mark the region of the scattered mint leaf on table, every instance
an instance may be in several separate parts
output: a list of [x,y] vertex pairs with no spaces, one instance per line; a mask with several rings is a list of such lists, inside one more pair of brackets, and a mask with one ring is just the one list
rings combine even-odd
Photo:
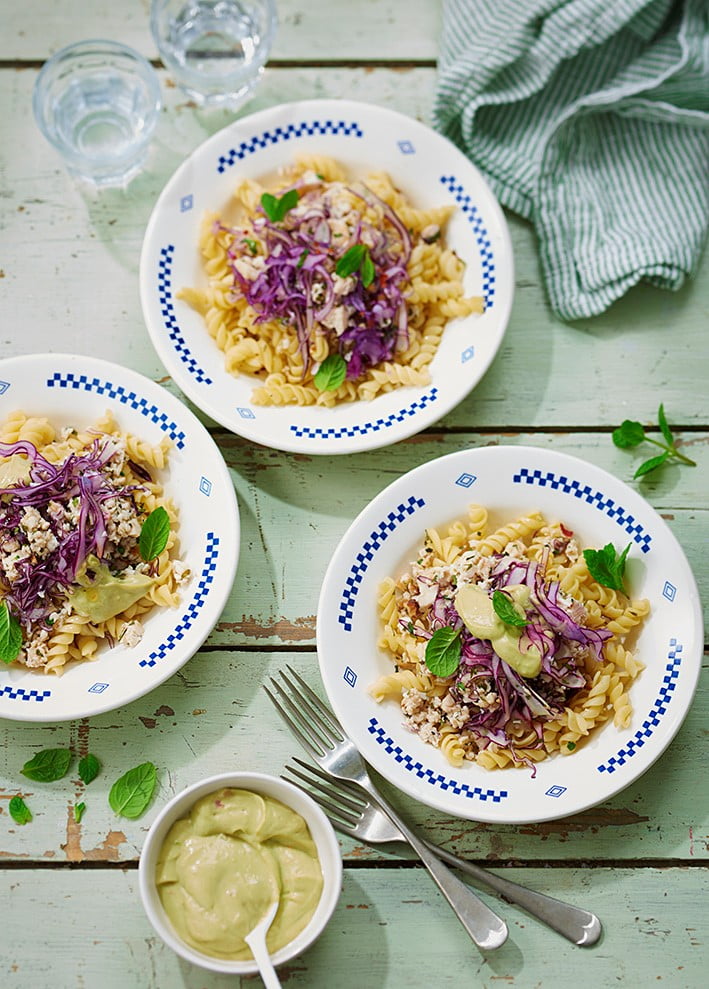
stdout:
[[427,643],[425,653],[426,666],[435,676],[446,677],[450,676],[458,669],[462,647],[460,630],[449,627],[445,627],[435,631]]
[[80,823],[86,809],[86,805],[83,801],[74,805],[74,819],[76,823]]
[[147,808],[153,796],[157,781],[157,771],[155,765],[151,762],[146,762],[131,769],[117,780],[112,786],[108,796],[109,804],[116,814],[132,819],[139,818]]
[[170,530],[170,519],[165,507],[159,506],[148,515],[142,526],[138,546],[141,558],[146,562],[150,562],[158,557],[164,550],[168,541]]
[[18,621],[9,611],[6,602],[2,601],[0,605],[0,660],[8,664],[14,661],[21,650],[22,642],[22,630]]
[[25,763],[21,770],[23,775],[36,782],[51,782],[63,778],[69,769],[72,757],[71,750],[63,748],[41,750],[31,759]]
[[521,628],[526,626],[530,623],[519,614],[511,598],[504,591],[498,590],[494,590],[492,598],[493,609],[497,615],[505,624]]
[[90,752],[79,761],[78,772],[83,783],[87,785],[93,781],[99,773],[101,766],[100,762],[96,756]]
[[582,552],[590,574],[600,585],[626,593],[623,581],[626,560],[631,544],[624,549],[620,556],[617,556],[615,548],[612,543],[608,543],[602,550],[587,549]]
[[696,463],[677,449],[675,440],[667,420],[663,404],[661,403],[658,410],[658,425],[665,441],[664,443],[647,435],[641,423],[631,420],[624,420],[618,428],[613,431],[612,438],[614,445],[621,449],[633,448],[644,442],[649,442],[661,448],[663,453],[644,461],[635,471],[634,478],[636,479],[644,476],[660,467],[671,458],[675,459],[690,466],[696,466]]
[[32,821],[33,816],[30,810],[21,796],[16,795],[11,798],[9,805],[9,812],[14,821],[19,825],[24,825]]

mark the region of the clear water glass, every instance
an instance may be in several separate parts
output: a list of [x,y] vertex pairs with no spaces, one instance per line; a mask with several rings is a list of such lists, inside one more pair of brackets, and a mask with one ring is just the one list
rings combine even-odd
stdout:
[[161,105],[159,80],[155,71],[143,56],[122,44],[107,40],[87,40],[70,45],[60,50],[45,63],[36,81],[33,96],[33,109],[39,128],[51,144],[61,153],[69,172],[98,186],[124,186],[143,166],[158,119]]
[[275,0],[151,0],[151,30],[163,63],[186,94],[200,106],[237,108],[250,97],[262,73],[276,33],[277,15]]

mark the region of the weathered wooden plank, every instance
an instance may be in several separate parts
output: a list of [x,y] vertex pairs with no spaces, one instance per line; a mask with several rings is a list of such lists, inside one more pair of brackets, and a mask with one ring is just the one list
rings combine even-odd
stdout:
[[[310,950],[279,970],[282,983],[291,987],[358,989],[364,985],[384,989],[423,986],[523,987],[564,985],[572,972],[575,984],[603,989],[623,984],[638,986],[662,985],[677,989],[695,989],[704,984],[707,944],[707,914],[700,906],[709,894],[709,877],[704,869],[510,870],[514,880],[533,883],[546,892],[575,896],[601,917],[605,925],[603,938],[594,948],[576,948],[511,905],[504,908],[510,931],[507,943],[494,952],[482,953],[471,944],[422,869],[386,870],[365,868],[345,871],[342,895],[327,930]],[[254,986],[258,979],[218,976],[184,963],[156,937],[141,908],[135,870],[37,871],[23,869],[3,872],[3,936],[0,956],[6,989],[49,986],[59,989],[101,985],[102,989],[160,989],[179,985],[189,989],[222,989]],[[41,918],[41,929],[27,923],[29,917]]]
[[[327,0],[278,0],[279,26],[272,54],[273,59],[289,61],[312,60],[325,62],[333,60],[434,60],[437,56],[441,6],[438,0],[408,0],[406,4],[392,0],[350,0],[346,3]],[[103,0],[87,5],[78,0],[68,0],[59,8],[42,0],[32,0],[27,4],[13,4],[7,9],[8,21],[0,42],[0,59],[42,60],[59,48],[80,38],[110,38],[132,46],[150,58],[158,57],[149,29],[149,0],[125,0],[117,5]]]
[[[139,300],[137,273],[143,230],[162,186],[188,152],[233,117],[227,114],[205,115],[194,111],[173,88],[165,87],[166,107],[146,170],[125,190],[105,190],[97,196],[82,190],[68,177],[54,151],[46,144],[28,111],[36,70],[3,70],[0,76],[0,115],[19,152],[11,157],[0,176],[5,242],[13,247],[0,260],[6,321],[0,344],[0,357],[17,352],[20,326],[23,352],[69,349],[81,352],[89,346],[93,354],[128,366],[170,384],[145,332]],[[709,379],[709,350],[705,345],[709,251],[698,280],[674,294],[644,286],[634,291],[602,317],[572,326],[562,324],[549,313],[540,274],[535,237],[529,225],[510,216],[518,287],[510,327],[497,358],[475,391],[443,420],[446,426],[487,428],[521,426],[553,428],[587,424],[614,426],[627,416],[651,422],[661,399],[673,421],[697,426],[707,424],[706,408],[697,399],[697,382]],[[349,97],[391,106],[428,120],[434,77],[433,70],[330,70],[270,70],[250,109],[260,109],[282,100],[320,96]]]
[[[206,776],[233,769],[262,771],[277,775],[291,756],[302,754],[260,687],[288,662],[322,693],[315,653],[209,652],[198,653],[179,673],[145,697],[118,710],[79,722],[43,726],[0,721],[0,861],[136,861],[148,827],[166,800],[186,786]],[[611,860],[709,860],[709,792],[697,784],[698,753],[709,715],[709,693],[705,676],[683,728],[662,758],[637,782],[603,805],[564,820],[520,827],[465,822],[424,807],[383,785],[408,818],[437,840],[465,856],[504,865],[511,862]],[[74,768],[64,780],[49,784],[31,783],[20,774],[21,765],[39,749],[70,746],[78,756],[91,750],[104,764],[100,777],[84,788]],[[116,817],[108,806],[107,795],[113,781],[129,768],[150,758],[159,768],[159,789],[150,810],[137,822]],[[15,793],[22,793],[35,816],[31,824],[20,827],[11,822],[6,804]],[[380,853],[343,838],[346,857],[356,860],[376,860]],[[73,820],[73,805],[83,800],[88,808],[79,826]]]

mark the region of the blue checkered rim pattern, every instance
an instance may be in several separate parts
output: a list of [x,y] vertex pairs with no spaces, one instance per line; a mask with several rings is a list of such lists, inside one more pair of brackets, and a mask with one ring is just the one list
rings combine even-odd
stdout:
[[381,429],[388,428],[418,413],[437,400],[439,393],[437,388],[433,387],[426,393],[406,407],[395,412],[386,417],[379,418],[374,421],[335,428],[312,427],[293,425],[289,427],[291,432],[300,438],[305,437],[312,439],[335,440],[344,437],[352,437],[377,432]]
[[558,475],[551,471],[545,471],[523,467],[512,478],[514,483],[547,487],[564,492],[593,505],[612,519],[627,532],[638,545],[643,553],[649,553],[651,546],[652,538],[636,520],[633,515],[615,501],[589,485],[563,475]]
[[381,521],[372,532],[358,553],[346,579],[340,602],[338,620],[346,632],[351,632],[355,601],[365,573],[376,552],[399,524],[425,505],[425,500],[419,497],[410,496],[407,501],[400,504]]
[[376,718],[369,718],[368,731],[375,741],[383,747],[385,752],[393,757],[394,761],[413,774],[418,778],[441,790],[471,799],[475,799],[485,802],[499,803],[509,796],[508,791],[471,786],[435,772],[428,768],[408,754],[391,738],[381,726]]
[[15,701],[28,702],[28,701],[41,702],[50,697],[53,691],[47,689],[41,690],[33,689],[27,689],[20,687],[13,687],[9,685],[0,686],[0,699],[7,699]]
[[642,748],[655,732],[668,708],[677,685],[681,669],[683,645],[671,637],[667,657],[668,661],[658,696],[640,727],[618,752],[596,768],[599,773],[612,773],[622,767]]
[[185,434],[175,422],[171,421],[165,413],[132,390],[128,390],[122,386],[83,374],[65,373],[55,372],[47,381],[47,387],[54,388],[81,390],[107,396],[137,411],[161,428],[175,443],[180,450],[185,447]]
[[306,136],[323,135],[338,135],[359,138],[364,137],[364,132],[360,124],[355,121],[335,120],[308,120],[276,127],[272,130],[266,130],[245,140],[218,157],[216,172],[221,174],[249,155],[273,146],[281,142]]
[[193,597],[185,613],[172,631],[158,648],[151,652],[147,659],[139,660],[139,667],[148,668],[153,667],[169,653],[184,637],[186,632],[192,627],[205,603],[214,580],[219,552],[220,539],[212,532],[207,532],[204,562],[197,587]]
[[163,323],[177,355],[199,384],[212,385],[212,380],[193,357],[187,345],[176,318],[173,301],[172,282],[172,267],[175,247],[172,243],[160,249],[158,264],[157,283],[158,299]]
[[496,285],[495,263],[491,240],[483,219],[473,201],[472,196],[467,193],[463,185],[454,176],[442,175],[438,181],[452,194],[461,211],[468,221],[474,233],[479,252],[482,276],[482,294],[484,298],[486,311],[493,309]]

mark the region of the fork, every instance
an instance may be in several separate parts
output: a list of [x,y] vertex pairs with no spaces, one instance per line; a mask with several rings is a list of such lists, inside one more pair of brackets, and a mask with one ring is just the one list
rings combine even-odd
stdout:
[[334,716],[305,682],[291,667],[286,666],[292,680],[281,671],[281,678],[287,689],[272,677],[271,684],[279,699],[264,685],[265,691],[288,727],[315,762],[338,779],[353,781],[365,789],[383,808],[421,860],[474,943],[483,949],[493,949],[503,944],[508,934],[507,924],[468,888],[406,824],[378,792],[371,780],[364,762],[352,740],[346,736]]
[[[340,781],[295,757],[292,761],[297,767],[286,764],[284,779],[303,789],[323,808],[335,827],[342,832],[360,840],[373,844],[404,841],[402,834],[391,822],[380,807],[356,785]],[[494,874],[423,839],[426,844],[442,859],[494,890],[508,901],[515,903],[542,922],[578,946],[591,946],[597,942],[602,932],[600,920],[592,913],[537,892]]]

